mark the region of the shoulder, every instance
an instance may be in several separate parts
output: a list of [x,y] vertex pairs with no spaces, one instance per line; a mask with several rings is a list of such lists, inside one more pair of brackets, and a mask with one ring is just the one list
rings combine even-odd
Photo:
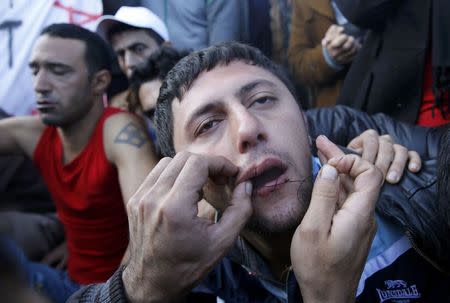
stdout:
[[137,153],[146,151],[153,148],[151,141],[147,133],[144,121],[139,117],[133,114],[126,112],[121,112],[108,117],[106,120],[103,127],[103,140],[106,154],[108,158],[114,162],[114,159],[121,154],[128,153]]
[[128,112],[118,112],[108,117],[105,121],[103,128],[103,132],[105,139],[110,139],[114,140],[119,134],[129,132],[139,132],[141,131],[145,133],[145,125],[143,119],[135,115]]

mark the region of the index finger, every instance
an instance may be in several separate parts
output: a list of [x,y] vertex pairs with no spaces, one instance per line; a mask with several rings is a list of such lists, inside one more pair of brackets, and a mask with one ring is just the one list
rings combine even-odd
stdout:
[[[236,176],[239,170],[239,168],[226,158],[219,156],[214,157],[194,154],[192,154],[186,162],[183,168],[179,174],[174,184],[173,188],[188,196],[196,195],[197,196],[199,192],[203,187],[209,178],[213,179],[222,178],[228,178]],[[193,203],[197,203],[199,201],[192,201],[195,199],[190,199]]]
[[316,138],[316,144],[318,151],[319,156],[322,163],[326,163],[329,159],[336,157],[343,156],[344,152],[336,145],[332,142],[325,136],[321,135]]

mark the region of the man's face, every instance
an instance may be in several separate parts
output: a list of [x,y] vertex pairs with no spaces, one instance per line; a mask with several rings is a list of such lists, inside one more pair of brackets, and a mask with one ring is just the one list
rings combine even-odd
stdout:
[[64,127],[81,119],[89,110],[92,106],[93,99],[90,84],[88,68],[85,62],[85,46],[84,42],[74,39],[66,39],[44,35],[37,40],[31,55],[30,66],[33,76],[33,83],[37,101],[37,109],[43,122],[46,124]]
[[117,56],[120,67],[124,74],[129,78],[130,78],[136,66],[145,62],[150,56],[153,53],[160,47],[156,40],[150,36],[148,32],[144,30],[126,30],[113,35],[111,39],[112,48],[113,48]]
[[139,90],[139,100],[142,107],[143,111],[149,113],[153,113],[156,107],[157,100],[159,93],[160,88],[162,84],[161,80],[157,79],[143,83],[140,87]]
[[[259,232],[273,234],[293,229],[298,225],[306,210],[311,192],[311,158],[306,127],[302,117],[302,113],[294,98],[283,83],[271,73],[259,67],[237,61],[225,66],[218,66],[210,71],[201,73],[181,101],[175,100],[172,104],[174,123],[174,147],[177,152],[184,150],[194,153],[213,156],[223,156],[240,168],[236,183],[251,179],[253,186],[253,216],[248,227]],[[205,196],[215,205],[224,203],[218,199],[229,199],[230,188],[226,189],[208,185],[205,189]]]

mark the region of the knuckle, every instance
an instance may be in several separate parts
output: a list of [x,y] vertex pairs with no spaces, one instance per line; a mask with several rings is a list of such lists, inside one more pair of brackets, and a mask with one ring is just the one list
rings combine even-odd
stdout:
[[379,136],[379,134],[376,130],[372,129],[368,129],[370,130],[367,130],[363,133],[365,133],[372,136]]
[[187,151],[182,151],[178,153],[177,153],[174,158],[175,160],[175,158],[180,159],[186,159],[190,157],[191,153]]
[[408,153],[408,149],[407,148],[403,146],[398,144],[394,144],[393,146],[396,152],[398,152],[406,154]]
[[186,162],[187,163],[188,163],[194,167],[195,167],[200,170],[205,169],[207,166],[205,159],[200,156],[200,155],[195,154],[191,154]]
[[369,175],[370,173],[374,181],[377,181],[380,185],[383,182],[384,178],[383,172],[382,172],[380,168],[373,165],[371,165],[371,167],[369,169]]
[[172,158],[170,157],[165,157],[163,158],[158,162],[163,164],[168,163],[172,161]]
[[389,142],[393,142],[393,138],[389,135],[388,134],[380,136],[380,140],[384,140]]

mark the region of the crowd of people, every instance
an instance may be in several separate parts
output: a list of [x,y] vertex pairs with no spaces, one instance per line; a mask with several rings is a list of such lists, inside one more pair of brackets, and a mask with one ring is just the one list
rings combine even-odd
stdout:
[[[56,23],[43,28],[28,60],[36,98],[37,116],[13,117],[0,110],[0,166],[4,168],[0,176],[0,255],[1,263],[0,286],[8,302],[239,302],[450,302],[450,60],[448,31],[450,24],[446,15],[450,8],[445,0],[409,1],[310,0],[168,1],[119,1],[104,6],[109,13],[99,18],[95,32],[74,24]],[[267,26],[272,35],[261,35]]]

